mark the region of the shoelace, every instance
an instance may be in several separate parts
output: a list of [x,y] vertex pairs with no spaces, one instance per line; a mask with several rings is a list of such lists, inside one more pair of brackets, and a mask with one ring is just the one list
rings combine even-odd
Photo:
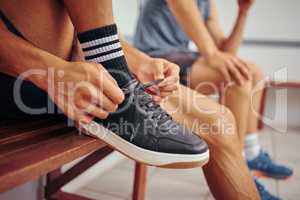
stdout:
[[152,97],[147,92],[146,94],[146,89],[154,85],[160,84],[159,83],[163,80],[157,80],[144,84],[140,83],[136,80],[134,80],[128,84],[129,86],[122,89],[125,95],[131,93],[135,92],[138,98],[139,99],[135,99],[138,101],[140,107],[142,108],[147,112],[152,113],[152,119],[157,121],[156,122],[159,124],[163,124],[168,121],[172,119],[170,115],[168,114],[163,110],[161,108],[157,103],[153,101]]

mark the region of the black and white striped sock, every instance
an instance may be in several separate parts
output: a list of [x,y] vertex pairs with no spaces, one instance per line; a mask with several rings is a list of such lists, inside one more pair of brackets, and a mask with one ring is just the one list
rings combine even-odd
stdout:
[[102,27],[84,32],[78,34],[78,38],[81,44],[84,54],[86,60],[90,62],[100,63],[105,67],[116,80],[121,88],[133,78],[130,72],[129,72],[127,63],[121,45],[118,35],[117,26],[114,24],[108,26]]

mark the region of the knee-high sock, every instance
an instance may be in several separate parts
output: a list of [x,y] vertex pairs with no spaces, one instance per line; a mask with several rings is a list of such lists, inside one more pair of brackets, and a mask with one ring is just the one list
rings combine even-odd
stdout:
[[127,63],[121,45],[118,35],[117,27],[114,23],[112,25],[101,27],[83,32],[78,34],[78,38],[81,44],[82,49],[86,60],[90,62],[100,63],[107,69],[118,83],[120,87],[124,86],[124,85],[134,78],[129,71]]

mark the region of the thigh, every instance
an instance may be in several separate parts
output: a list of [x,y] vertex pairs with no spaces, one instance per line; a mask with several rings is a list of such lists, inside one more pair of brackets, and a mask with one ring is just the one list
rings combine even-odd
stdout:
[[178,88],[180,89],[172,95],[168,97],[166,101],[161,104],[162,107],[177,121],[183,124],[190,124],[192,120],[193,122],[198,123],[212,124],[226,115],[230,112],[227,108],[221,105],[210,99],[206,96],[201,94],[200,93],[182,85]]
[[222,148],[222,145],[232,144],[232,142],[237,141],[237,137],[235,129],[235,124],[233,116],[229,110],[224,106],[217,103],[205,96],[196,91],[184,86],[180,86],[180,89],[166,100],[165,102],[161,104],[162,108],[166,110],[173,118],[174,120],[183,125],[191,130],[196,134],[200,136],[208,143],[210,147]]
[[207,95],[216,93],[220,87],[224,80],[224,79],[220,72],[210,67],[206,64],[204,59],[200,57],[192,66],[190,71],[188,75],[188,86],[197,91]]

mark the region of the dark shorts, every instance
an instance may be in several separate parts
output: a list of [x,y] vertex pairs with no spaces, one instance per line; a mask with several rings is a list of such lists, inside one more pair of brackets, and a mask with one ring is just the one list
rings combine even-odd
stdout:
[[173,63],[177,64],[180,68],[180,83],[184,85],[187,85],[188,73],[189,75],[192,66],[200,56],[199,53],[193,52],[177,52],[173,53],[170,53],[158,56],[155,57],[163,58]]
[[[1,73],[0,74],[0,120],[14,118],[12,119],[28,117],[32,117],[32,113],[28,113],[20,109],[20,104],[16,102],[16,95],[14,95],[14,89],[17,78]],[[28,81],[24,81],[21,86],[20,92],[18,96],[21,98],[22,102],[26,107],[35,109],[42,108],[51,108],[52,115],[58,113],[57,109],[48,97],[47,93],[42,90],[30,82]],[[4,14],[0,10],[0,19],[6,26],[8,30],[12,33],[25,40],[26,40],[22,35]],[[48,116],[49,113],[47,109],[47,113],[39,114],[38,115]],[[51,107],[48,106],[51,105]]]

